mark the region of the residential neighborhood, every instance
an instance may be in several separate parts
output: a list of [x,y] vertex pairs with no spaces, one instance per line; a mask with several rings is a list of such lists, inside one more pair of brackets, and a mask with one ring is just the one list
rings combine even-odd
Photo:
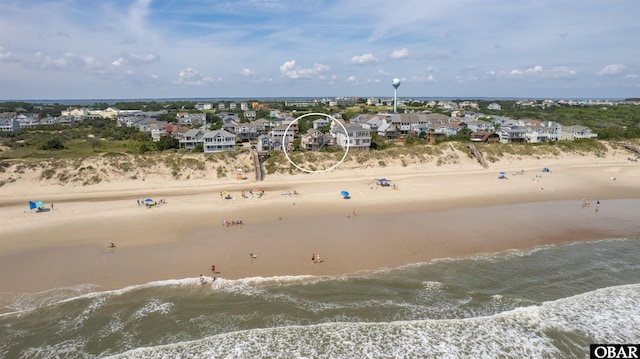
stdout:
[[[513,118],[492,113],[501,110],[501,105],[495,102],[481,108],[476,101],[427,100],[421,102],[422,110],[405,110],[400,113],[381,112],[356,114],[345,120],[339,110],[330,115],[337,120],[332,122],[328,117],[318,116],[312,119],[311,127],[300,133],[300,124],[295,119],[303,113],[304,108],[318,105],[337,106],[354,106],[357,98],[335,98],[337,99],[295,100],[284,101],[284,110],[270,109],[273,104],[256,102],[198,102],[191,111],[180,111],[168,121],[166,110],[155,111],[123,110],[112,107],[100,110],[81,107],[70,107],[58,116],[48,116],[41,118],[34,113],[0,112],[0,132],[15,132],[24,129],[55,125],[72,126],[82,123],[85,119],[96,118],[113,120],[119,126],[136,128],[140,131],[149,133],[154,142],[167,135],[177,140],[180,149],[189,150],[201,149],[207,153],[232,151],[246,143],[259,151],[282,150],[283,147],[308,151],[319,151],[332,145],[356,151],[366,151],[371,148],[372,136],[392,141],[402,141],[408,137],[423,138],[432,144],[465,131],[473,142],[532,143],[598,138],[598,134],[587,127],[578,125],[562,125],[558,122],[524,118]],[[515,106],[532,106],[542,108],[550,108],[556,106],[589,106],[602,105],[617,106],[613,101],[517,100]],[[389,99],[367,98],[366,103],[374,107],[389,103]],[[398,104],[402,110],[405,103],[417,103],[415,99],[406,99]],[[213,113],[216,118],[217,127],[207,117]],[[299,145],[295,148],[292,143],[299,138]],[[257,118],[258,112],[269,115]]]

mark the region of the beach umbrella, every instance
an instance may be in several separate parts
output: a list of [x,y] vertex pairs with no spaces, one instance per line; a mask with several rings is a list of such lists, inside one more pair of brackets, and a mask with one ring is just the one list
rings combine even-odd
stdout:
[[145,202],[149,202],[147,203],[153,202],[153,199],[149,198],[147,198],[143,201]]
[[504,175],[507,174],[503,171],[499,172],[500,175]]
[[341,196],[346,197],[350,196],[349,195],[349,192],[348,192],[344,190],[340,192]]

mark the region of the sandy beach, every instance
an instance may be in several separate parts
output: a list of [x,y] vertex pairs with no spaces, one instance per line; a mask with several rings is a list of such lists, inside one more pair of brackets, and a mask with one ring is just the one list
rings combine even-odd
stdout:
[[[92,284],[103,290],[167,279],[204,276],[231,278],[301,275],[340,275],[400,266],[446,257],[458,257],[569,241],[632,236],[640,233],[640,164],[629,161],[625,152],[612,152],[605,157],[567,156],[560,158],[505,160],[486,169],[464,157],[457,163],[440,166],[430,163],[408,165],[394,164],[381,168],[339,168],[331,172],[318,174],[270,175],[263,181],[209,178],[177,181],[165,175],[144,180],[112,181],[89,186],[63,186],[44,183],[36,178],[27,178],[0,186],[0,292],[7,294],[43,291],[57,287]],[[49,211],[37,213],[28,209],[29,200],[43,200]],[[151,208],[137,203],[144,198],[167,202]],[[377,187],[374,178],[391,178],[393,187]],[[224,221],[242,220],[243,224],[223,226]],[[259,198],[250,194],[255,187],[265,194]],[[313,253],[321,255],[322,263],[312,263]],[[344,200],[339,193],[345,189],[352,197]],[[498,171],[505,171],[508,179],[498,179]],[[221,198],[222,191],[227,191],[232,199]],[[211,264],[216,264],[216,273],[211,273]],[[540,171],[549,166],[551,173]],[[117,248],[108,248],[110,240]]]

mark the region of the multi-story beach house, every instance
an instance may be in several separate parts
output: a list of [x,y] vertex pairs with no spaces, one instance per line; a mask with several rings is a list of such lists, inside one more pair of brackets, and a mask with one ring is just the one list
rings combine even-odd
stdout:
[[565,140],[574,140],[581,139],[596,138],[598,135],[592,132],[588,127],[576,125],[571,126],[565,126],[561,128],[560,135],[560,139]]
[[491,132],[495,130],[495,125],[492,123],[487,121],[479,120],[472,120],[462,119],[462,122],[466,127],[467,128],[473,132],[480,131]]
[[179,138],[179,147],[188,150],[193,150],[198,143],[202,143],[202,138],[206,132],[202,129],[191,129],[181,134]]
[[85,108],[72,108],[74,109],[69,109],[61,111],[61,116],[66,116],[83,117],[88,115],[89,111]]
[[293,141],[295,133],[293,126],[289,126],[284,124],[280,124],[282,125],[278,125],[271,129],[270,135],[273,140],[281,143],[285,143],[286,146]]
[[207,102],[205,103],[199,103],[195,104],[195,108],[199,110],[209,110],[213,109],[213,103]]
[[324,133],[316,129],[311,128],[304,134],[300,135],[300,147],[305,150],[312,151],[316,151],[327,146],[333,145],[335,141],[333,137],[330,133]]
[[218,130],[206,132],[201,138],[203,143],[204,153],[211,153],[227,151],[234,151],[235,149],[236,136],[233,134],[223,130]]
[[321,127],[329,126],[331,122],[330,119],[326,118],[321,118],[313,121],[313,129],[317,129]]
[[499,135],[501,143],[521,143],[526,142],[526,130],[522,128],[517,126],[511,127],[502,127],[495,132]]
[[260,135],[257,140],[257,142],[255,146],[257,151],[266,151],[266,152],[274,150],[282,150],[283,143],[282,145],[281,139],[272,137],[268,135]]
[[530,143],[534,143],[556,141],[560,139],[560,135],[562,126],[560,124],[553,122],[549,122],[538,125],[526,126],[521,127],[526,130],[525,136],[526,142]]
[[16,132],[20,130],[20,125],[18,121],[16,119],[12,118],[7,118],[9,119],[4,119],[0,120],[0,131],[5,132]]
[[106,118],[116,119],[117,118],[119,113],[122,112],[128,112],[126,111],[121,111],[117,109],[109,107],[110,108],[108,108],[104,110],[89,110],[88,116]]
[[182,124],[197,126],[201,125],[206,123],[206,115],[203,113],[183,113],[181,112],[176,115],[177,123]]
[[238,138],[236,139],[242,142],[249,142],[257,139],[259,134],[258,130],[259,124],[251,123],[234,123],[226,123],[222,126],[224,130],[233,134]]
[[438,137],[442,136],[443,137],[447,137],[457,135],[461,128],[460,122],[448,122],[442,123],[432,125],[429,130],[432,134]]
[[359,151],[369,151],[371,144],[371,132],[369,129],[363,128],[360,124],[346,123],[340,119],[341,126],[335,122],[337,121],[332,122],[331,133],[335,140],[335,144],[345,149],[349,147],[350,150]]

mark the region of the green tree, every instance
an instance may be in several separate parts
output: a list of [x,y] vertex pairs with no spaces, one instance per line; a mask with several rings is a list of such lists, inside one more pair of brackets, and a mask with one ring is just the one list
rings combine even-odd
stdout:
[[156,144],[156,148],[157,146],[158,150],[163,151],[171,149],[177,149],[179,146],[179,141],[173,137],[171,136],[161,136],[159,141]]
[[381,136],[374,132],[372,132],[371,135],[371,148],[377,150],[382,150],[388,147],[389,147],[389,145],[385,139]]
[[138,148],[140,153],[143,154],[150,152],[156,151],[157,149],[154,142],[148,141],[140,143],[139,148]]

